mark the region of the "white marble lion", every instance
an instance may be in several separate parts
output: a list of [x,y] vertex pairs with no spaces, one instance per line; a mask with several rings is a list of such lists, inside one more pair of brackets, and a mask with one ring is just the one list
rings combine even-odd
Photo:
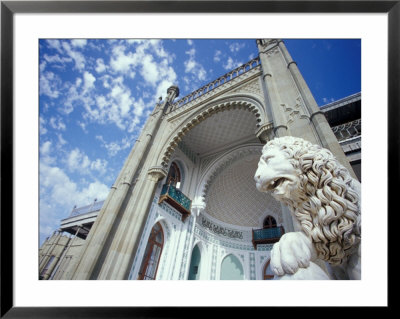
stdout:
[[330,151],[300,138],[285,136],[270,141],[264,146],[257,170],[254,176],[258,190],[262,192],[269,192],[278,200],[290,209],[294,223],[295,231],[284,234],[278,243],[274,244],[271,254],[271,267],[275,275],[275,279],[360,279],[361,269],[361,226],[360,183],[352,178],[348,170],[337,161]]

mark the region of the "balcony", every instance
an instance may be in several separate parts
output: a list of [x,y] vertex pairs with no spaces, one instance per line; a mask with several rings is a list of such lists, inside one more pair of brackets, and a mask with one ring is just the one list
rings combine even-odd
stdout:
[[258,229],[253,229],[252,232],[252,241],[254,248],[255,250],[257,246],[259,244],[270,244],[278,242],[280,238],[284,233],[284,228],[281,226],[277,227]]
[[178,189],[174,186],[170,184],[164,184],[161,192],[159,200],[159,204],[164,201],[173,207],[182,214],[182,222],[190,215],[192,201]]

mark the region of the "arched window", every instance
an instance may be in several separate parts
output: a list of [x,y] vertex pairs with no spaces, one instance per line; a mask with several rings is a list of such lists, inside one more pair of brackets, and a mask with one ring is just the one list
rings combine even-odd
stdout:
[[264,267],[263,274],[263,280],[272,280],[274,278],[274,274],[272,270],[271,269],[270,264],[270,260],[268,260]]
[[264,219],[263,223],[263,227],[264,229],[267,228],[276,228],[277,226],[276,220],[271,216],[268,216]]
[[196,245],[193,250],[189,269],[189,273],[188,280],[198,280],[200,275],[200,269],[201,253],[199,248],[198,245]]
[[178,166],[175,162],[172,162],[172,163],[169,170],[167,178],[167,184],[172,184],[170,185],[177,187],[175,188],[180,188],[181,180],[181,174],[180,170]]
[[164,242],[164,237],[161,225],[158,223],[154,225],[151,231],[145,251],[139,273],[138,280],[155,280],[158,266],[163,246]]
[[243,267],[241,263],[237,257],[231,254],[227,256],[226,256],[222,262],[221,265],[221,272],[220,279],[223,280],[243,280],[244,278],[244,272]]

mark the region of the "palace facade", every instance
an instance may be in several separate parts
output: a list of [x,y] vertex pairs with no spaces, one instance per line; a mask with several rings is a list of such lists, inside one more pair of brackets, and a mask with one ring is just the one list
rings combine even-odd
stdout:
[[61,221],[60,227],[41,247],[39,253],[39,275],[40,279],[179,280],[221,280],[228,279],[261,280],[274,278],[269,266],[271,247],[283,234],[294,230],[289,210],[267,194],[258,192],[253,178],[263,145],[273,137],[289,135],[300,137],[329,149],[352,174],[361,181],[361,97],[359,93],[320,107],[316,103],[296,64],[292,59],[282,40],[264,39],[257,41],[259,56],[179,100],[179,87],[170,86],[166,99],[156,105],[110,191],[107,198],[84,207],[74,207],[69,217]]

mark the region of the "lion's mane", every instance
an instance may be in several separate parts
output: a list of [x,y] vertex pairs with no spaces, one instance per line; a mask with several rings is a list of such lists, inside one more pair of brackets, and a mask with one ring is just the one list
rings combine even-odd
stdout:
[[303,199],[299,202],[294,200],[289,195],[278,198],[290,208],[299,222],[303,231],[311,238],[319,258],[328,262],[333,265],[342,264],[348,257],[354,253],[361,239],[360,195],[354,188],[354,181],[347,169],[339,163],[330,151],[303,139],[287,136],[271,140],[263,148],[275,147],[282,151],[298,173],[298,187],[297,191],[301,195],[295,197]]

